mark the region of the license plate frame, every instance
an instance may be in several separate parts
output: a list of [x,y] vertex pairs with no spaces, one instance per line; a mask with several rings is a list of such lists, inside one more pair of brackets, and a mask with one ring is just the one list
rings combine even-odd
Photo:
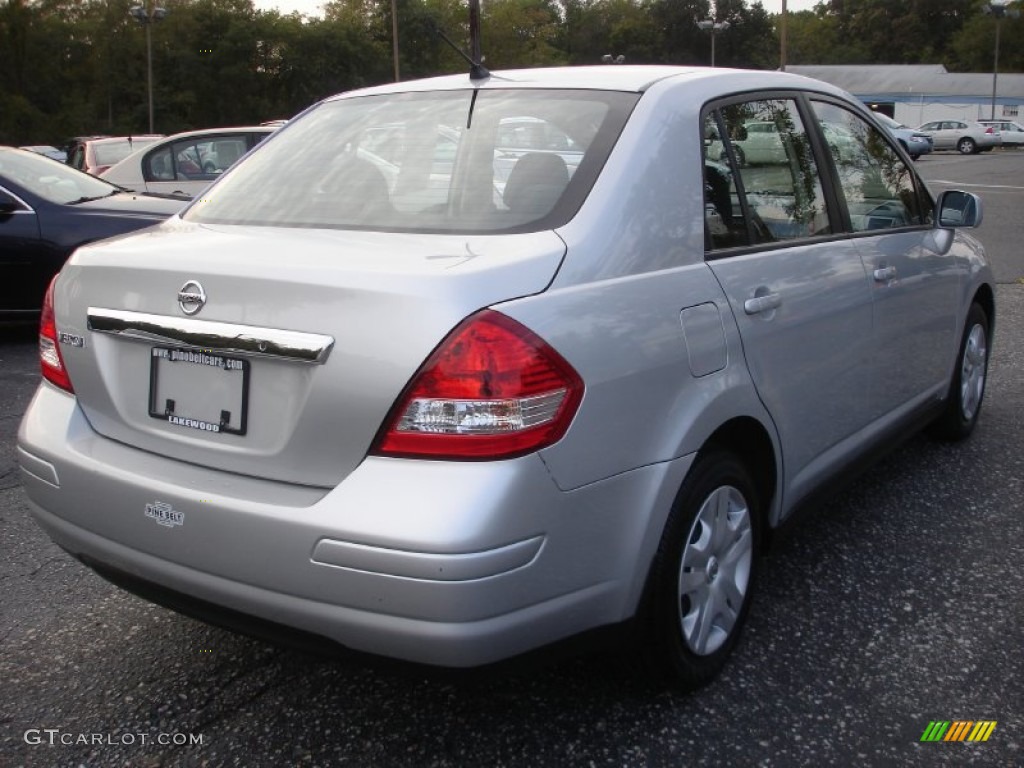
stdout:
[[[251,365],[250,360],[203,349],[153,346],[151,352],[148,413],[150,417],[181,427],[211,434],[225,434],[243,436],[247,434]],[[202,413],[204,408],[196,406],[196,396],[172,396],[184,379],[198,379],[213,395],[226,401],[212,408],[220,411],[219,417]],[[179,410],[179,401],[184,402],[185,411],[192,409],[192,414]],[[205,411],[210,411],[210,403],[205,403]],[[195,381],[189,381],[192,387],[196,386]],[[221,376],[230,377],[218,381]]]

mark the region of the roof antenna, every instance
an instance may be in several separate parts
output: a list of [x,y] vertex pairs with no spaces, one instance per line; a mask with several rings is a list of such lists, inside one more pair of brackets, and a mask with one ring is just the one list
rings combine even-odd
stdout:
[[482,80],[490,77],[490,71],[482,64],[483,58],[481,53],[480,30],[480,0],[468,0],[469,8],[469,27],[471,55],[465,52],[449,38],[433,18],[431,22],[437,34],[457,53],[470,64],[470,79],[475,80]]

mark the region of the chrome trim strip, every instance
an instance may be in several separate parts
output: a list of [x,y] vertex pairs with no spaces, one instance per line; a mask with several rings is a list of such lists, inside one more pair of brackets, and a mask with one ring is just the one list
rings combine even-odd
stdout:
[[6,212],[8,215],[13,214],[36,214],[34,208],[19,196],[4,186],[0,185],[0,191],[2,191],[14,199],[18,203],[24,207],[24,209]]
[[93,307],[87,309],[87,322],[89,330],[138,341],[199,348],[246,356],[275,358],[304,363],[319,364],[326,362],[334,343],[333,337],[326,335],[169,316]]

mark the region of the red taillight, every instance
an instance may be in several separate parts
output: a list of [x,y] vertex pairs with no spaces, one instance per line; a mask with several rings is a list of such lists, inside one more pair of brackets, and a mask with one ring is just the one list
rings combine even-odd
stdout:
[[442,459],[502,459],[523,455],[553,444],[564,435],[583,397],[584,384],[573,368],[542,339],[511,318],[489,309],[475,314],[456,327],[426,361],[393,408],[371,452],[380,455]]
[[53,300],[54,288],[57,279],[56,275],[51,281],[45,295],[40,319],[39,344],[41,371],[44,378],[60,388],[73,393],[73,388],[67,373],[59,346],[53,306]]

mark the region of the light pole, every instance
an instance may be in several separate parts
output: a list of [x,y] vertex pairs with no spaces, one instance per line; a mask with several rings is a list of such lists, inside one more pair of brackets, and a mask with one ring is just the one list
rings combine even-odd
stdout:
[[130,15],[145,28],[147,55],[147,79],[148,101],[149,133],[154,133],[154,109],[152,75],[152,61],[151,28],[153,24],[162,20],[166,17],[168,11],[162,7],[158,7],[148,10],[142,6],[134,6],[129,11]]
[[780,71],[786,71],[787,57],[787,0],[782,0],[781,13],[780,46]]
[[702,30],[710,32],[711,38],[711,67],[715,67],[715,40],[717,33],[726,31],[730,27],[730,23],[726,21],[717,22],[710,19],[702,20],[696,22],[697,27]]
[[394,81],[398,83],[400,79],[399,58],[399,44],[398,31],[397,8],[397,0],[391,0],[392,39],[392,45],[394,76]]
[[1008,3],[999,4],[989,3],[982,6],[984,14],[992,15],[996,20],[996,30],[994,51],[993,80],[990,119],[995,120],[995,109],[997,94],[997,82],[1001,23],[1004,17],[1019,18],[1020,12],[1015,8],[1008,8]]

